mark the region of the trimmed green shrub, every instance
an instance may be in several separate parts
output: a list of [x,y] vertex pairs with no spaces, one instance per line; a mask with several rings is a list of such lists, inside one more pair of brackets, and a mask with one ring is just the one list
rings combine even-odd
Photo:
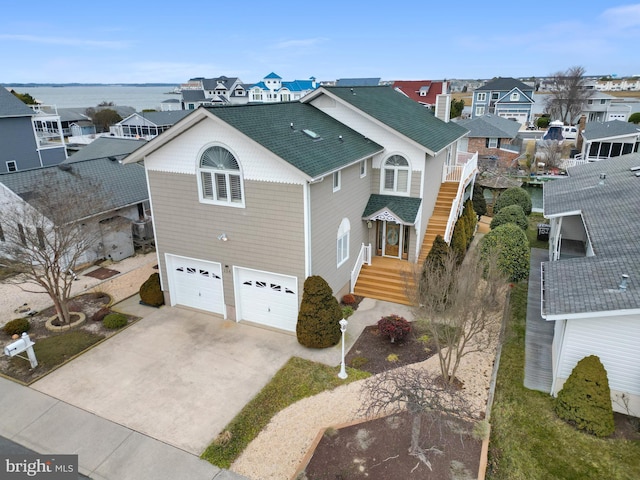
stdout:
[[465,256],[468,244],[469,243],[467,239],[466,230],[467,230],[465,217],[462,216],[457,219],[452,235],[451,242],[451,247],[457,255],[458,262],[461,263]]
[[480,250],[481,260],[485,262],[492,261],[496,261],[499,270],[507,276],[510,281],[517,282],[527,277],[529,272],[530,252],[528,240],[523,230],[513,223],[508,223],[497,227],[486,234],[482,239],[480,243]]
[[21,335],[23,333],[29,331],[31,325],[28,318],[19,318],[10,321],[5,324],[3,328],[5,334],[11,336],[15,334]]
[[390,339],[391,343],[395,343],[395,340],[403,340],[411,331],[411,324],[404,318],[395,314],[392,314],[381,318],[377,323],[379,332]]
[[473,189],[473,197],[472,202],[474,211],[478,217],[485,215],[487,212],[487,207],[486,200],[484,196],[483,187],[476,183],[475,182]]
[[123,314],[114,312],[106,315],[102,321],[105,328],[109,329],[113,329],[113,330],[121,328],[127,325],[128,321],[127,317]]
[[548,117],[539,117],[535,122],[537,127],[543,129],[548,127],[550,123],[550,118]]
[[507,206],[516,204],[521,206],[526,216],[530,215],[532,210],[532,202],[529,193],[520,187],[510,187],[500,194],[494,205],[494,215],[498,213],[503,208]]
[[302,301],[300,307],[296,329],[297,340],[301,345],[311,348],[327,348],[335,345],[340,341],[341,335],[339,322],[342,318],[342,310],[329,285],[321,276],[310,276],[305,280]]
[[503,208],[493,217],[490,226],[492,230],[497,227],[508,223],[512,223],[516,225],[524,231],[528,230],[528,220],[521,206],[513,204]]
[[440,269],[444,268],[445,260],[449,254],[450,250],[450,246],[446,242],[441,235],[437,235],[427,256],[425,259],[423,266],[423,273],[427,273],[424,270],[427,265]]
[[591,355],[580,360],[576,365],[560,391],[555,402],[555,410],[557,415],[577,428],[599,437],[606,437],[612,435],[615,430],[615,425],[607,373],[599,358],[595,355]]
[[635,112],[629,116],[628,122],[636,124],[640,123],[640,112]]
[[145,304],[156,307],[158,307],[164,304],[164,298],[162,290],[161,290],[159,273],[153,273],[141,286],[139,292],[141,301]]

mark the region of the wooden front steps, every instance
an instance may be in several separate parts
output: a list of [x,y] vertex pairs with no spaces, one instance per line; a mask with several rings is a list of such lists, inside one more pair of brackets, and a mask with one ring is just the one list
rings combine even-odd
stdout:
[[407,305],[412,305],[410,290],[413,288],[413,264],[408,261],[386,257],[374,256],[371,265],[363,265],[354,290],[355,295],[396,303]]
[[457,194],[458,188],[458,182],[446,182],[441,184],[437,199],[434,208],[433,213],[429,220],[418,259],[417,265],[423,265],[424,261],[430,250],[437,235],[444,236],[449,218],[453,202]]

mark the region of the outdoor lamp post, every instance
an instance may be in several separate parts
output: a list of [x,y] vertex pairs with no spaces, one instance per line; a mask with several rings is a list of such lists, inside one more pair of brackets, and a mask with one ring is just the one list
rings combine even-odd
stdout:
[[348,324],[347,320],[343,318],[343,319],[339,321],[341,333],[342,333],[342,344],[341,367],[338,376],[341,379],[346,379],[347,375],[345,365],[345,334]]

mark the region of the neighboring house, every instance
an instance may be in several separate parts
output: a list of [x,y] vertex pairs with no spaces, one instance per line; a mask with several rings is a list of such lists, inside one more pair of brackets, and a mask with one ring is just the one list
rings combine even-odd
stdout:
[[0,86],[0,152],[0,173],[11,172],[57,164],[63,161],[67,158],[60,117],[55,112],[49,113],[43,108],[34,105],[36,111],[25,104],[5,88]]
[[91,120],[86,114],[86,109],[78,108],[58,108],[57,111],[60,117],[63,133],[66,138],[73,136],[78,137],[96,135],[96,130],[95,126]]
[[74,162],[104,158],[114,157],[118,160],[122,160],[126,155],[128,155],[147,142],[143,139],[120,138],[116,137],[105,136],[96,138],[93,142],[83,147],[77,152],[69,156],[67,162]]
[[165,100],[160,104],[161,110],[162,111],[171,111],[182,110],[182,107],[180,99],[176,98],[172,98]]
[[[640,415],[640,350],[637,345],[640,334],[640,210],[640,155],[636,153],[570,168],[568,177],[544,184],[544,214],[550,224],[548,260],[541,263],[541,302],[531,302],[533,309],[541,307],[542,326],[549,332],[547,345],[539,345],[535,350],[548,349],[548,381],[536,387],[555,396],[579,360],[586,356],[597,354],[607,371],[614,410],[629,414],[623,404],[622,395],[627,396],[632,416]],[[532,349],[524,356],[533,362],[536,355]],[[526,323],[537,321],[530,311]],[[541,337],[539,332],[531,340]]]
[[373,86],[377,86],[381,84],[381,79],[378,77],[365,77],[361,78],[345,78],[337,79],[334,85],[340,87]]
[[460,120],[456,123],[470,130],[468,134],[462,141],[460,146],[464,151],[477,152],[479,156],[495,156],[499,158],[501,164],[509,166],[513,160],[519,156],[522,144],[522,140],[517,136],[521,126],[518,122],[494,115],[488,114],[483,116],[470,119]]
[[167,130],[178,121],[190,113],[186,110],[173,111],[149,112],[134,113],[121,121],[110,127],[110,135],[118,137],[131,138],[137,139],[142,138],[148,140]]
[[297,101],[317,88],[318,84],[313,77],[308,80],[283,81],[281,77],[272,72],[268,75],[260,82],[250,86],[248,91],[249,93],[249,101],[259,103],[267,103]]
[[[113,157],[66,162],[53,166],[2,174],[0,176],[0,203],[3,209],[7,209],[19,202],[25,202],[37,211],[42,211],[41,196],[33,194],[46,184],[53,183],[59,188],[68,191],[68,196],[80,196],[94,202],[89,210],[83,210],[82,228],[95,229],[95,242],[82,257],[80,263],[89,263],[101,259],[121,260],[134,254],[134,232],[150,230],[148,194],[144,169],[140,164],[123,165]],[[82,219],[70,218],[69,223]],[[34,228],[29,225],[23,225],[23,228]],[[0,241],[7,241],[3,234]]]
[[526,124],[530,123],[533,117],[531,112],[534,101],[533,99],[534,87],[526,84],[516,79],[508,77],[500,77],[489,81],[484,85],[478,88],[473,92],[472,109],[472,118],[478,117],[488,114],[494,114],[501,117],[514,120],[521,124]]
[[441,94],[449,94],[447,81],[415,80],[417,81],[393,81],[393,88],[422,105],[430,108],[435,107],[437,96]]
[[640,126],[620,120],[614,120],[606,122],[588,122],[581,133],[583,140],[582,144],[581,159],[588,161],[602,160],[635,152],[638,152],[640,143]]
[[[635,109],[635,101],[626,101],[604,93],[594,91],[591,96],[585,103],[581,113],[570,122],[575,125],[579,121],[580,117],[584,115],[587,122],[602,122],[616,120],[627,121],[628,117]],[[532,119],[537,118],[546,113],[547,102],[551,94],[543,93],[534,95],[534,104],[532,108]]]
[[[402,272],[423,260],[438,232],[450,240],[453,224],[462,210],[462,198],[471,188],[478,157],[459,150],[458,143],[467,131],[456,123],[447,123],[390,87],[320,87],[301,101],[224,107],[200,108],[126,158],[125,163],[143,161],[147,172],[162,287],[168,305],[181,305],[287,331],[294,332],[305,279],[312,274],[324,277],[337,297],[349,292],[374,296],[396,292],[395,300],[408,303]],[[369,291],[363,277],[369,272],[374,276]]]

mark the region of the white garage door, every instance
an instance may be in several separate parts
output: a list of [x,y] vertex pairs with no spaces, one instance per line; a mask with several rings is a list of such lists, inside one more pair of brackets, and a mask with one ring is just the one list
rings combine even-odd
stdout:
[[245,320],[280,329],[294,332],[296,328],[298,309],[297,278],[283,275],[237,267],[234,267],[236,290],[237,316],[239,320]]
[[166,256],[171,300],[173,304],[182,305],[215,313],[224,314],[224,301],[221,268],[221,263],[198,260],[167,254]]

